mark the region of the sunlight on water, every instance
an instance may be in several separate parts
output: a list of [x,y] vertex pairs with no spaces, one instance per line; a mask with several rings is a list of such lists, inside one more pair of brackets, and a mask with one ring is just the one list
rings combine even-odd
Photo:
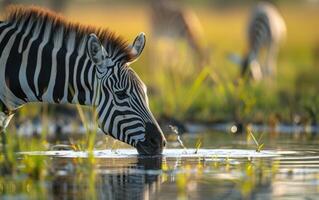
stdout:
[[[276,151],[266,150],[259,152],[254,151],[256,150],[232,149],[199,149],[196,153],[196,149],[164,149],[162,156],[168,158],[186,158],[190,157],[195,158],[209,158],[213,157],[222,158],[250,158],[277,157],[283,154],[294,154],[294,151]],[[78,158],[84,158],[88,157],[88,151],[76,151],[68,150],[66,151],[44,151],[24,152],[20,152],[20,154],[27,155],[42,155],[59,157]],[[108,150],[101,150],[93,151],[94,156],[97,158],[130,158],[139,156],[135,149],[117,149],[116,151]],[[143,157],[149,157],[148,155]]]

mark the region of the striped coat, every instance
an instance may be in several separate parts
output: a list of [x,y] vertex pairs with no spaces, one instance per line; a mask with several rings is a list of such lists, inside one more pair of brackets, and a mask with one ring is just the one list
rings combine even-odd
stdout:
[[[263,78],[272,78],[276,76],[277,67],[276,66],[277,57],[280,44],[286,35],[286,28],[284,20],[277,9],[271,3],[261,2],[256,5],[253,9],[251,14],[247,28],[248,52],[244,60],[242,70],[242,75],[250,73],[255,80],[259,80]],[[260,55],[264,52],[264,58]]]
[[146,86],[129,65],[139,57],[145,45],[145,34],[139,34],[130,46],[118,36],[108,30],[69,22],[62,17],[49,11],[36,8],[11,7],[7,13],[4,21],[0,23],[0,102],[1,106],[0,119],[1,130],[5,128],[16,110],[28,102],[44,102],[62,104],[77,104],[95,106],[99,127],[107,134],[137,148],[140,154],[157,154],[161,152],[165,143],[165,139],[162,132],[149,108],[146,90]]

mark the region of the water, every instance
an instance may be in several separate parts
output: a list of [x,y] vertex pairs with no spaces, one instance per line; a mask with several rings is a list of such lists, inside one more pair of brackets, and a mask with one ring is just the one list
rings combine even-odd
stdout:
[[[269,134],[263,137],[264,149],[259,153],[255,151],[256,147],[253,141],[247,141],[246,135],[236,135],[224,133],[214,132],[202,134],[186,134],[181,137],[187,149],[173,149],[174,143],[170,141],[168,149],[164,151],[163,156],[147,157],[139,157],[134,149],[102,150],[94,151],[95,157],[94,164],[86,165],[89,161],[87,152],[61,151],[25,152],[23,154],[46,155],[50,160],[48,179],[40,181],[39,191],[32,193],[22,189],[15,193],[2,195],[2,198],[8,198],[23,199],[44,191],[46,198],[51,199],[177,199],[319,199],[319,151],[318,147],[319,137],[305,135]],[[196,154],[194,147],[198,138],[202,138],[203,144]]]

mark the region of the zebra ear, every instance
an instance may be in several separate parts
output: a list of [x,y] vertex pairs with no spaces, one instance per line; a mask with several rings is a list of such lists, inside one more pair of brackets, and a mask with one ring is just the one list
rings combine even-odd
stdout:
[[144,33],[140,33],[135,39],[132,45],[130,45],[131,51],[132,56],[133,56],[130,62],[133,62],[137,60],[137,59],[141,54],[144,48],[146,40],[145,35]]
[[104,48],[101,44],[99,40],[96,35],[92,33],[91,35],[90,33],[87,43],[87,50],[90,58],[93,63],[98,66],[102,64],[104,59],[107,57],[107,53]]

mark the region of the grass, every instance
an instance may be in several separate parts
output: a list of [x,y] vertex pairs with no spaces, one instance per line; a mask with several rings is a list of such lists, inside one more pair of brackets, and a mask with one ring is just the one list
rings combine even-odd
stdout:
[[199,149],[201,148],[202,144],[202,138],[199,138],[196,142],[195,146],[196,150],[195,149],[195,154],[197,154]]

